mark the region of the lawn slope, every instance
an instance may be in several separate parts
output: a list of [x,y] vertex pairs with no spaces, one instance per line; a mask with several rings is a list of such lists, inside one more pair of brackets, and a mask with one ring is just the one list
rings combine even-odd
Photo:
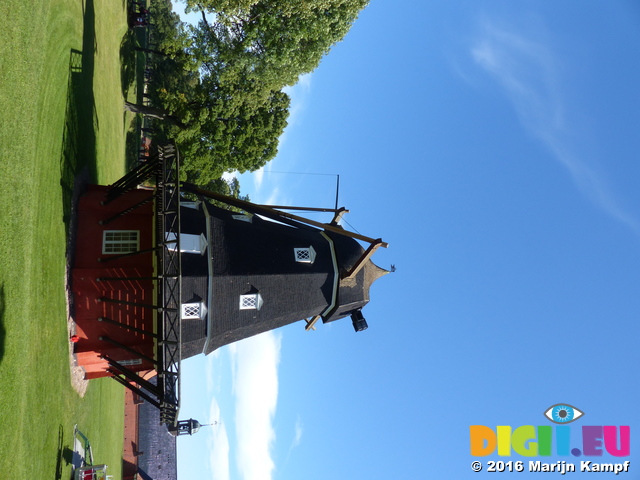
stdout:
[[80,398],[70,385],[65,296],[65,253],[71,188],[76,174],[86,167],[92,180],[109,183],[124,173],[124,144],[128,118],[123,115],[119,52],[121,41],[127,30],[125,4],[111,0],[38,0],[29,2],[4,0],[0,4],[0,186],[0,419],[0,478],[33,478],[50,479],[69,478],[70,468],[65,461],[66,449],[72,445],[73,426],[76,422],[92,441],[96,461],[112,465],[111,474],[120,479],[123,421],[123,391],[117,383],[109,380],[91,382],[85,398]]

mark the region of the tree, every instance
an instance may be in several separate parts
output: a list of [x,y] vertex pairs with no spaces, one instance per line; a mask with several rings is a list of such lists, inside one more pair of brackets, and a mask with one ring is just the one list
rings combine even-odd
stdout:
[[[216,72],[223,84],[228,73],[233,78],[240,76],[250,77],[264,84],[267,91],[278,90],[285,86],[295,84],[300,75],[311,72],[333,45],[344,37],[362,9],[368,4],[367,0],[187,0],[188,9],[202,12],[203,19],[191,32],[196,44],[194,49],[203,58],[210,58],[208,67],[211,72]],[[215,13],[212,23],[207,20],[205,13]]]
[[169,112],[165,110],[145,105],[134,104],[130,102],[125,101],[124,109],[133,113],[137,113],[157,119],[164,120],[181,128],[186,128],[186,125],[181,122],[179,118]]
[[199,107],[200,115],[190,128],[175,132],[176,138],[188,162],[187,168],[193,173],[190,178],[200,184],[205,183],[227,171],[237,171],[242,172],[255,170],[263,166],[276,155],[279,138],[287,124],[288,110],[290,99],[284,92],[272,92],[265,102],[256,107],[244,104],[237,106],[232,103],[225,105],[223,101],[209,108]]
[[[295,84],[300,75],[312,71],[335,42],[343,38],[368,0],[202,0],[187,0],[188,8],[202,12],[202,20],[195,26],[185,26],[170,10],[168,0],[159,0],[152,4],[153,14],[161,14],[164,20],[156,19],[157,28],[154,32],[154,88],[151,92],[153,105],[160,107],[159,118],[170,120],[157,127],[168,138],[175,138],[183,155],[184,171],[191,181],[206,183],[226,171],[237,170],[242,171],[258,169],[276,155],[279,138],[286,125],[290,98],[281,90],[286,86]],[[151,111],[137,108],[143,113]]]

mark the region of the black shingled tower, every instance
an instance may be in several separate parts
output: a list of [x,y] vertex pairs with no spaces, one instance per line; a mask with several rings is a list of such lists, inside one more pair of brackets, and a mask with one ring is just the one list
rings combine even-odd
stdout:
[[[174,144],[158,145],[152,158],[106,189],[100,207],[137,191],[135,187],[156,176],[154,195],[107,219],[126,217],[131,212],[153,199],[153,213],[148,212],[152,223],[147,228],[155,246],[126,252],[106,259],[98,258],[95,270],[107,274],[87,283],[90,292],[80,298],[89,298],[98,282],[147,282],[138,293],[146,298],[157,297],[150,303],[122,300],[118,289],[109,290],[118,296],[111,298],[101,293],[94,303],[120,305],[137,315],[152,310],[155,324],[153,332],[142,330],[135,325],[101,317],[98,321],[141,335],[156,352],[153,358],[103,334],[97,340],[114,344],[131,357],[132,363],[123,363],[103,353],[99,358],[109,364],[106,373],[160,410],[161,421],[174,433],[178,427],[181,360],[202,353],[209,354],[221,346],[304,319],[307,330],[314,329],[316,321],[330,322],[350,315],[356,332],[368,328],[361,309],[369,302],[369,288],[375,280],[388,272],[372,263],[370,258],[379,246],[388,246],[383,241],[346,231],[337,224],[345,209],[328,210],[336,213],[331,223],[322,223],[284,212],[295,207],[269,207],[210,192],[179,180],[179,156]],[[135,266],[155,272],[153,277],[139,276],[121,268],[105,269],[103,261],[137,258],[141,261]],[[153,383],[139,374],[141,361],[155,365],[158,383]],[[234,207],[233,211],[214,205],[211,200]],[[88,330],[95,322],[87,321],[85,326]],[[369,245],[365,250],[358,241]],[[95,228],[86,228],[92,235]],[[97,195],[104,191],[96,187]],[[133,315],[132,323],[140,319]],[[149,261],[151,251],[156,255]]]
[[[368,327],[360,311],[369,301],[369,289],[374,280],[389,272],[376,266],[369,258],[378,246],[387,246],[380,240],[374,240],[347,232],[335,224],[318,224],[277,210],[209,192],[184,183],[181,191],[195,193],[200,201],[181,203],[182,297],[182,359],[201,353],[207,354],[224,345],[304,319],[310,325],[320,318],[326,323],[351,315],[357,332]],[[240,213],[217,207],[209,202],[206,197],[227,203],[245,211]],[[352,236],[370,241],[372,247],[365,251]],[[272,217],[276,222],[261,217]]]

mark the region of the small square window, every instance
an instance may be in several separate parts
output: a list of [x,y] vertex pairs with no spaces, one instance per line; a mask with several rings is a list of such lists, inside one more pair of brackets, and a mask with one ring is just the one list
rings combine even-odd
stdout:
[[240,310],[245,310],[254,309],[258,310],[262,307],[263,301],[262,297],[259,293],[250,294],[240,295],[240,304],[239,306]]
[[306,248],[294,248],[294,256],[296,262],[313,264],[316,257],[316,253],[312,246]]
[[125,230],[107,230],[103,232],[103,254],[122,254],[135,252],[139,250],[139,231]]
[[188,303],[186,304],[182,304],[182,312],[181,319],[196,319],[201,318],[201,303]]

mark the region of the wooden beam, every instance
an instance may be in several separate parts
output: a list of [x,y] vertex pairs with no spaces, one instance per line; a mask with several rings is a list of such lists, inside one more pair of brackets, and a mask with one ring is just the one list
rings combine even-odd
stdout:
[[100,357],[107,361],[110,366],[111,367],[123,375],[132,382],[136,383],[146,390],[154,395],[160,400],[163,396],[161,392],[157,386],[139,376],[136,372],[128,369],[106,355],[103,355]]
[[101,225],[106,225],[108,224],[117,218],[121,217],[150,202],[155,199],[155,194],[152,194],[151,196],[120,212],[105,220],[100,220],[98,223]]
[[336,227],[339,223],[339,222],[344,215],[346,213],[350,213],[348,212],[350,211],[343,207],[339,208],[341,209],[336,210],[334,217],[331,222],[331,225],[336,225]]
[[309,211],[320,212],[332,212],[336,213],[340,211],[344,210],[344,206],[339,209],[328,208],[314,207],[285,206],[281,205],[268,205],[262,204],[258,206],[265,207],[274,209],[287,210]]
[[134,349],[115,340],[107,336],[100,336],[98,340],[108,342],[119,348],[124,350],[129,353],[136,356],[141,359],[151,363],[158,366],[159,362],[158,361],[139,352]]
[[99,302],[107,302],[125,305],[135,306],[139,307],[144,308],[154,309],[159,311],[178,312],[177,308],[173,308],[150,304],[143,304],[143,303],[127,301],[118,299],[114,299],[106,297],[101,297],[96,300]]
[[162,408],[159,402],[148,394],[142,390],[119,376],[117,370],[107,370],[112,374],[112,378],[117,381],[122,385],[141,397],[152,405],[158,409]]
[[100,317],[96,319],[99,322],[103,322],[118,326],[141,334],[150,336],[157,339],[160,337],[156,333],[141,329],[131,325],[126,324],[110,319],[106,317]]
[[317,322],[321,317],[320,315],[315,315],[311,320],[307,320],[305,319],[306,324],[305,329],[305,331],[314,330],[315,332],[315,325]]
[[192,184],[183,183],[183,189],[190,192],[217,200],[242,209],[276,220],[289,219],[317,227],[326,231],[363,241],[369,243],[380,242],[379,246],[387,248],[388,244],[378,239],[376,239],[345,230],[336,226],[319,222],[274,209],[270,207],[263,206],[210,191],[202,189]]
[[375,252],[383,243],[381,239],[378,239],[370,245],[360,258],[354,265],[342,278],[345,279],[350,279],[356,276],[359,271],[363,268],[365,264]]

